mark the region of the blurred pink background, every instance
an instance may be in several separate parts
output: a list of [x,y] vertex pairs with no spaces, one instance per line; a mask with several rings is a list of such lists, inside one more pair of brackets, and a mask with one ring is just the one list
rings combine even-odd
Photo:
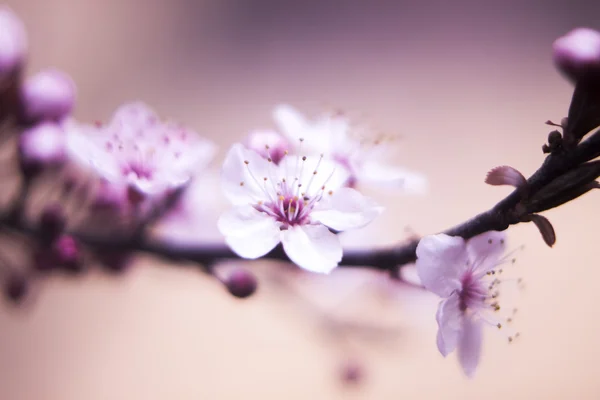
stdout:
[[[387,214],[368,229],[368,243],[386,245],[407,237],[406,226],[421,234],[440,231],[489,207],[509,191],[482,183],[487,170],[506,163],[529,175],[543,160],[541,149],[549,129],[545,120],[559,121],[566,113],[572,88],[551,66],[551,42],[577,25],[599,28],[600,3],[584,1],[371,1],[325,1],[57,0],[17,0],[7,2],[23,19],[29,31],[31,53],[29,74],[49,65],[68,71],[79,85],[78,118],[105,121],[120,103],[140,99],[152,105],[163,116],[178,119],[225,148],[253,128],[271,127],[270,110],[279,102],[290,102],[311,115],[327,107],[343,108],[380,131],[398,133],[403,137],[397,163],[427,173],[432,188],[425,198],[398,196],[372,191],[387,207]],[[386,326],[401,332],[390,342],[357,341],[347,344],[329,336],[320,319],[292,297],[280,292],[269,280],[274,264],[251,263],[263,282],[257,295],[246,301],[233,300],[217,282],[192,268],[170,268],[144,257],[125,277],[94,273],[79,279],[53,278],[41,284],[32,303],[19,310],[4,304],[0,311],[0,399],[345,399],[532,399],[600,399],[598,298],[597,237],[595,225],[600,223],[596,194],[589,194],[572,204],[547,213],[558,233],[556,248],[547,249],[532,224],[510,229],[510,247],[526,246],[517,256],[518,273],[528,285],[518,300],[520,340],[508,346],[505,335],[487,330],[483,360],[474,381],[464,378],[453,355],[443,360],[435,346],[437,298],[396,286],[389,296],[381,296],[381,277],[362,271],[337,271],[331,276],[292,279],[304,294],[332,315]],[[367,373],[358,387],[345,387],[338,378],[340,366],[347,358],[360,360]]]

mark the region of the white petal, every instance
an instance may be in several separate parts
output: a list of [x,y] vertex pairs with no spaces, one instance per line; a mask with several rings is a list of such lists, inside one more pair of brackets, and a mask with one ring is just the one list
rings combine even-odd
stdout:
[[[298,182],[302,184],[300,192],[309,196],[313,196],[324,192],[326,193],[331,190],[334,192],[345,184],[349,176],[348,171],[340,166],[336,163],[330,160],[316,156],[308,156],[303,160],[303,156],[289,156],[282,159],[279,166],[280,173],[287,177],[288,182],[292,182],[296,177]],[[318,173],[314,174],[315,170]]]
[[425,194],[428,189],[428,182],[425,175],[395,166],[389,166],[378,163],[380,162],[371,161],[355,167],[358,182],[364,181],[373,183],[385,187],[396,189],[400,189],[409,194]]
[[463,320],[463,326],[458,343],[458,347],[457,349],[459,362],[467,376],[472,377],[475,372],[480,359],[482,343],[482,320],[465,317]]
[[323,273],[327,274],[333,270],[342,259],[342,248],[337,236],[331,232],[323,225],[300,225],[298,226],[293,226],[282,232],[282,241],[283,247],[286,253],[291,260],[300,267],[309,271]]
[[146,104],[140,101],[123,104],[114,112],[111,122],[111,126],[116,127],[121,131],[121,128],[127,128],[121,132],[136,133],[140,129],[151,125],[157,122],[158,118],[153,109],[152,109]]
[[455,349],[458,343],[462,327],[462,322],[463,316],[459,306],[459,295],[455,292],[447,299],[440,302],[436,315],[436,319],[438,324],[437,345],[441,354],[445,357]]
[[227,197],[234,205],[238,205],[254,203],[261,199],[265,200],[269,197],[265,194],[265,190],[270,190],[275,183],[269,181],[265,182],[264,177],[268,178],[274,174],[278,174],[276,166],[264,159],[257,153],[244,147],[243,145],[238,143],[233,145],[226,156],[223,166],[222,173],[222,186],[224,193]]
[[287,136],[290,140],[294,141],[294,145],[296,145],[298,139],[305,138],[305,134],[310,127],[309,121],[297,110],[291,106],[286,104],[282,104],[277,106],[276,106],[273,112],[273,117],[276,123],[283,134]]
[[279,225],[273,218],[264,213],[258,211],[251,206],[239,206],[223,214],[218,221],[218,229],[225,237],[227,244],[239,255],[244,258],[253,259],[263,256],[271,250],[280,242],[281,236]]
[[506,233],[497,231],[489,231],[469,239],[466,244],[469,257],[470,260],[476,268],[476,275],[481,276],[496,266],[504,253],[506,248]]
[[337,231],[342,231],[354,228],[359,228],[366,225],[383,212],[383,207],[379,206],[374,200],[364,196],[356,190],[349,188],[341,188],[334,192],[332,196],[326,195],[311,213],[311,218]]
[[460,289],[461,284],[460,280],[463,274],[467,269],[467,254],[465,242],[461,237],[453,237],[443,234],[438,234],[424,237],[420,241],[416,250],[417,259],[416,264],[418,274],[424,286],[441,297],[448,297],[455,290]]

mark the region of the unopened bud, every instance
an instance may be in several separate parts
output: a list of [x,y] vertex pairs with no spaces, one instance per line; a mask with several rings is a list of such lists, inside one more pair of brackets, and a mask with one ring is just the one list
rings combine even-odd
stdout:
[[47,70],[38,73],[25,81],[22,90],[22,94],[24,113],[24,118],[28,121],[54,120],[59,121],[70,114],[74,106],[76,95],[76,88],[72,79],[66,74],[57,70]]
[[343,383],[350,385],[357,385],[361,383],[364,379],[364,370],[361,364],[356,361],[347,361],[342,367],[341,374],[341,378]]
[[106,181],[102,181],[96,192],[91,205],[93,210],[118,210],[125,206],[128,200],[126,197],[127,195],[122,186],[113,184]]
[[4,292],[6,299],[14,303],[20,303],[24,298],[27,294],[28,290],[28,283],[25,277],[16,275],[8,277],[4,285]]
[[32,177],[38,174],[47,168],[55,167],[60,165],[66,161],[65,134],[59,125],[50,122],[46,122],[34,126],[24,131],[19,138],[19,159],[22,172],[26,177]]
[[0,81],[21,67],[25,60],[27,53],[27,35],[23,24],[10,8],[6,6],[0,6]]
[[229,292],[234,296],[240,298],[246,298],[252,295],[256,291],[257,287],[257,281],[255,276],[250,272],[246,270],[242,269],[236,269],[226,278],[224,282]]
[[76,241],[72,236],[65,235],[62,236],[54,243],[53,248],[54,253],[59,264],[68,271],[73,272],[80,272],[83,266],[81,254],[78,243]]
[[556,40],[553,45],[553,59],[559,70],[568,78],[572,81],[576,82],[588,74],[596,74],[600,75],[600,32],[587,28],[578,28],[573,30],[566,35]]
[[120,273],[125,271],[132,261],[132,253],[128,252],[124,252],[111,250],[107,250],[101,249],[96,252],[96,258],[100,261],[107,271],[115,273]]

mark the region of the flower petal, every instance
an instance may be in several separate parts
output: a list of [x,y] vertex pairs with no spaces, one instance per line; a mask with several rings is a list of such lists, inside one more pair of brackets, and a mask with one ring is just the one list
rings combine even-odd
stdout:
[[[306,133],[310,134],[310,123],[298,110],[287,104],[279,104],[273,111],[273,117],[281,132],[291,140],[296,141],[302,138],[306,139],[305,135]],[[308,138],[312,141],[312,137]]]
[[506,233],[498,231],[489,231],[471,238],[467,241],[466,246],[470,261],[475,267],[475,271],[476,277],[479,277],[495,267],[504,253],[506,246]]
[[405,192],[411,194],[425,194],[428,189],[428,183],[425,175],[399,167],[385,165],[375,161],[370,161],[354,168],[358,181],[367,181],[388,188],[401,189]]
[[348,172],[336,163],[327,159],[321,157],[311,156],[304,157],[300,156],[289,156],[282,159],[279,166],[279,172],[285,174],[278,178],[285,177],[291,182],[295,178],[302,185],[299,191],[311,197],[331,190],[335,191],[344,185],[349,176]]
[[326,274],[332,271],[342,259],[342,248],[337,236],[322,225],[300,225],[293,226],[282,232],[282,242],[284,250],[290,259],[296,264],[302,268],[312,272],[324,273]]
[[373,200],[363,195],[356,190],[349,188],[341,188],[333,193],[331,196],[326,195],[311,213],[311,218],[337,231],[342,231],[354,228],[359,228],[368,224],[376,217],[382,213],[384,208],[380,206]]
[[459,341],[461,332],[463,316],[459,306],[460,299],[458,293],[454,292],[449,298],[440,302],[436,315],[436,319],[438,324],[437,345],[441,354],[445,357],[455,349]]
[[218,229],[225,237],[227,243],[232,249],[237,254],[244,258],[253,259],[263,256],[271,250],[280,242],[281,236],[279,225],[273,218],[264,213],[258,211],[251,206],[239,206],[223,214],[218,221]]
[[243,145],[238,143],[233,145],[229,151],[225,159],[222,170],[222,186],[224,193],[233,205],[241,205],[255,203],[259,200],[268,198],[265,189],[272,187],[271,183],[265,184],[264,178],[270,176],[277,171],[277,165],[272,165],[257,153],[244,147]]
[[441,297],[449,297],[454,290],[460,289],[460,281],[462,274],[466,271],[468,256],[464,239],[457,237],[452,237],[445,234],[439,234],[424,237],[420,241],[416,250],[417,259],[416,264],[418,274],[424,286],[429,290]]
[[468,377],[472,377],[474,374],[478,365],[480,358],[482,343],[482,320],[465,317],[463,320],[463,327],[459,338],[457,350],[459,361],[465,373]]

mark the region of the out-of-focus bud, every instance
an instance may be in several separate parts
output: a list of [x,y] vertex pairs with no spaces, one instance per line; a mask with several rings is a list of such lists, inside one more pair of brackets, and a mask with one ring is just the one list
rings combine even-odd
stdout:
[[105,268],[108,272],[119,273],[125,272],[130,265],[131,265],[133,256],[131,252],[126,252],[110,250],[99,249],[96,253],[96,257]]
[[364,368],[359,362],[355,361],[347,361],[342,367],[341,374],[341,378],[342,382],[348,385],[357,385],[361,383],[364,379]]
[[128,200],[127,198],[127,194],[123,187],[106,181],[101,181],[93,198],[91,206],[93,211],[108,210],[118,210],[126,206]]
[[51,69],[40,72],[26,80],[22,88],[23,116],[26,121],[33,122],[44,120],[60,120],[70,114],[74,106],[76,95],[76,87],[72,79],[66,74],[60,71]]
[[53,248],[58,263],[68,271],[73,272],[80,272],[83,266],[80,248],[75,239],[71,236],[67,235],[63,235],[54,243]]
[[257,152],[265,159],[269,159],[277,165],[287,153],[290,147],[288,142],[284,137],[273,131],[262,130],[260,131],[255,131],[249,134],[246,141],[246,146],[250,149]]
[[65,135],[60,126],[54,123],[46,122],[32,127],[24,131],[19,138],[19,150],[20,166],[23,173],[27,178],[32,178],[46,168],[56,167],[60,165],[66,160],[65,139]]
[[246,298],[252,295],[256,291],[258,283],[255,276],[250,272],[246,270],[242,269],[235,269],[224,281],[224,283],[230,293],[234,296],[240,298]]
[[4,294],[7,299],[8,300],[16,304],[21,302],[27,294],[28,290],[28,282],[25,277],[18,275],[8,277],[4,284]]
[[45,207],[42,211],[39,222],[41,233],[46,241],[52,241],[62,233],[66,225],[66,217],[63,208],[58,204],[53,204]]
[[27,54],[27,36],[24,26],[21,21],[8,6],[0,6],[0,81],[18,69],[23,64]]
[[553,45],[553,59],[559,70],[568,78],[572,81],[576,82],[588,74],[596,74],[600,75],[600,32],[587,28],[578,28],[573,30],[566,35],[556,40]]

